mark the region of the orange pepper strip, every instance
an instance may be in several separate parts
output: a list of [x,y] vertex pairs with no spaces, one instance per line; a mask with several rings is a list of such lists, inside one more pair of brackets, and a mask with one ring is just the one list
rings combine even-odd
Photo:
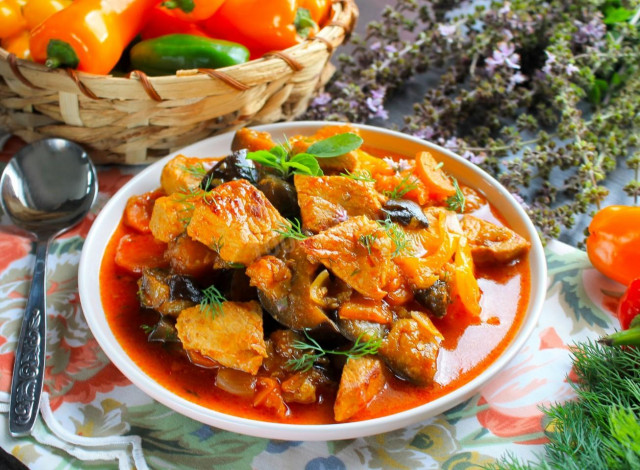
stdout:
[[0,39],[4,39],[13,36],[26,28],[26,23],[22,13],[20,5],[14,0],[0,0]]
[[415,172],[428,189],[432,198],[438,200],[444,200],[456,194],[456,190],[449,177],[445,174],[440,165],[429,152],[420,152],[416,157],[416,165]]
[[57,12],[38,25],[32,32],[30,44],[31,54],[36,62],[45,63],[51,67],[75,65],[60,60],[51,54],[50,41],[57,40],[67,44],[77,56],[77,70],[98,74],[108,74],[118,61],[124,49],[140,30],[149,12],[159,0],[121,0],[108,2],[104,0],[75,0],[70,6]]
[[28,0],[24,6],[22,12],[28,28],[29,30],[33,29],[53,14],[65,8],[71,4],[71,0]]
[[459,297],[462,304],[467,312],[476,317],[480,315],[481,309],[480,302],[481,292],[474,274],[474,266],[470,249],[466,237],[461,237],[455,255],[454,290]]

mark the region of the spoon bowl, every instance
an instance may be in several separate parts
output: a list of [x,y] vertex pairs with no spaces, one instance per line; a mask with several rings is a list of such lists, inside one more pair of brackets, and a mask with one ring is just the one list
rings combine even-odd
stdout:
[[65,139],[49,138],[32,143],[19,150],[7,165],[0,179],[0,199],[4,211],[17,227],[30,233],[35,238],[36,258],[32,282],[18,342],[12,380],[9,419],[9,429],[12,436],[29,435],[35,422],[43,383],[46,339],[46,315],[45,311],[46,261],[49,243],[53,238],[77,224],[86,216],[96,198],[98,190],[96,171],[86,152],[78,145]]

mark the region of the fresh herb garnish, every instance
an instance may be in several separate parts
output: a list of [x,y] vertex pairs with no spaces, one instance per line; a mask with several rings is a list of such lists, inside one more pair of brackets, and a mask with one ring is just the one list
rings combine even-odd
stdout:
[[224,246],[224,238],[222,234],[218,239],[212,242],[211,249],[217,253],[219,255],[221,251]]
[[373,355],[377,353],[382,344],[382,338],[376,337],[366,340],[362,339],[365,333],[360,334],[352,346],[347,350],[328,350],[323,348],[316,340],[310,337],[305,330],[304,333],[308,342],[297,340],[293,342],[292,346],[297,349],[302,350],[310,350],[313,352],[306,352],[298,358],[293,358],[287,361],[286,365],[290,370],[304,372],[310,370],[319,359],[327,355],[341,355],[355,358],[369,355]]
[[376,181],[368,170],[361,170],[356,173],[353,173],[347,170],[339,175],[345,177],[358,181],[367,182],[371,182],[375,183]]
[[372,233],[370,233],[365,235],[361,235],[358,240],[360,244],[361,244],[367,249],[369,256],[371,253],[371,249],[373,244],[377,238],[376,234]]
[[466,201],[464,194],[460,188],[456,178],[452,178],[453,184],[456,191],[455,195],[449,197],[446,202],[448,209],[462,213],[464,212],[465,205]]
[[204,298],[200,303],[200,310],[205,311],[214,317],[218,314],[222,313],[222,304],[227,300],[213,284],[202,291]]
[[391,256],[394,257],[399,255],[407,250],[409,246],[409,241],[407,237],[405,232],[394,222],[389,218],[382,221],[377,221],[379,225],[383,228],[389,237],[393,242],[395,246],[395,249]]
[[300,7],[296,10],[295,20],[294,18],[294,24],[296,31],[300,37],[307,38],[311,32],[316,31],[318,27],[317,23],[313,20],[310,13],[308,9]]
[[411,180],[412,175],[413,174],[409,173],[402,178],[402,180],[391,190],[387,190],[382,193],[391,199],[400,199],[409,192],[414,189],[418,187],[417,180],[415,177]]
[[301,227],[301,222],[296,218],[290,220],[289,226],[285,223],[281,223],[279,229],[275,229],[276,232],[282,235],[286,238],[291,238],[297,240],[303,240],[309,237],[303,233]]
[[155,328],[156,327],[147,324],[144,324],[140,325],[140,327],[146,334],[150,334]]
[[590,341],[577,344],[572,350],[573,367],[578,379],[570,382],[577,395],[576,399],[552,406],[544,410],[549,422],[546,435],[550,441],[545,446],[544,458],[535,462],[523,463],[514,456],[507,456],[488,468],[493,470],[502,469],[609,469],[616,470],[640,468],[640,366],[640,348],[608,347]]
[[342,155],[358,148],[362,143],[362,138],[352,133],[345,133],[332,136],[328,138],[314,143],[304,152],[292,155],[292,150],[287,143],[278,145],[269,150],[261,150],[248,153],[246,158],[267,167],[276,169],[285,180],[292,174],[300,174],[312,176],[322,176],[323,173],[318,163],[317,158],[329,158]]

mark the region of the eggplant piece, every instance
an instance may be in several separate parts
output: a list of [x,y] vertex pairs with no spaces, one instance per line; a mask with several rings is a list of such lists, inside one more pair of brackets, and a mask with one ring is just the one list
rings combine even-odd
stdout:
[[175,319],[172,317],[162,315],[158,321],[151,330],[148,336],[148,341],[151,342],[174,343],[178,343],[180,342],[175,324]]
[[162,269],[155,268],[144,270],[141,277],[138,281],[140,303],[143,307],[152,309],[163,315],[177,316],[182,310],[193,306],[200,303],[204,297],[199,287],[195,284],[193,280],[185,276],[174,274]]
[[344,337],[353,342],[359,339],[362,341],[366,341],[382,339],[388,334],[389,328],[384,324],[362,320],[338,319],[337,325],[340,332]]
[[277,176],[272,174],[266,174],[257,182],[256,186],[267,198],[273,205],[287,219],[300,218],[300,210],[298,205],[298,201],[296,189],[292,184]]
[[206,192],[216,187],[225,182],[241,179],[247,180],[254,185],[259,180],[259,174],[254,162],[246,158],[247,154],[247,149],[241,149],[234,152],[223,159],[207,172],[199,187]]
[[412,201],[403,199],[389,199],[382,207],[381,212],[392,221],[409,228],[429,228],[429,221],[422,209],[418,204]]
[[451,302],[451,295],[449,285],[446,281],[439,279],[431,286],[425,289],[418,289],[414,291],[414,297],[417,302],[428,309],[435,317],[440,318],[444,317],[446,315],[448,306]]

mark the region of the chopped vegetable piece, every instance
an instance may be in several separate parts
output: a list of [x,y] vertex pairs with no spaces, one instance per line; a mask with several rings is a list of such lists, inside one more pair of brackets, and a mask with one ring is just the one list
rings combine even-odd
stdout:
[[155,239],[152,234],[140,234],[136,233],[126,235],[121,238],[116,251],[115,261],[118,266],[125,269],[130,272],[138,274],[146,268],[166,267],[169,263],[165,260],[164,255],[167,245],[164,243]]
[[473,316],[478,316],[481,311],[480,300],[481,296],[481,292],[474,274],[474,265],[469,246],[466,237],[462,237],[459,242],[455,256],[455,268],[453,284],[454,293],[458,295],[467,312]]
[[342,303],[339,308],[338,315],[341,319],[354,320],[361,320],[385,324],[390,324],[394,318],[388,305],[384,301],[371,299],[358,295],[354,295],[349,300]]
[[393,325],[391,330],[383,342],[379,352],[391,369],[398,374],[419,385],[427,385],[432,383],[436,370],[436,361],[441,341],[443,337],[426,315],[420,312],[411,311],[411,318],[398,319]]
[[438,163],[429,152],[420,152],[416,157],[416,165],[415,172],[428,189],[432,199],[441,201],[456,195],[456,188]]
[[179,337],[186,351],[192,349],[224,366],[243,371],[256,375],[262,363],[263,358],[267,357],[263,333],[262,317],[260,305],[257,301],[245,302],[233,302],[227,301],[222,303],[221,314],[213,316],[209,315],[198,306],[192,307],[182,311],[178,317],[176,325]]
[[163,269],[144,269],[141,277],[138,281],[138,293],[141,304],[146,308],[152,309],[163,315],[167,315],[177,317],[183,309],[189,308],[201,302],[203,298],[201,291],[193,282],[190,278],[185,277],[173,274]]
[[247,127],[236,130],[231,146],[232,150],[235,151],[245,149],[251,152],[261,150],[269,150],[276,146],[276,144],[273,140],[270,133],[259,131]]
[[201,276],[206,274],[215,264],[218,259],[217,253],[201,243],[192,239],[184,234],[169,242],[165,255],[168,260],[172,270],[179,274],[194,276]]
[[141,195],[133,196],[128,199],[123,216],[123,223],[129,227],[133,228],[141,233],[149,233],[150,231],[149,224],[156,199],[165,195],[164,190],[154,190]]

